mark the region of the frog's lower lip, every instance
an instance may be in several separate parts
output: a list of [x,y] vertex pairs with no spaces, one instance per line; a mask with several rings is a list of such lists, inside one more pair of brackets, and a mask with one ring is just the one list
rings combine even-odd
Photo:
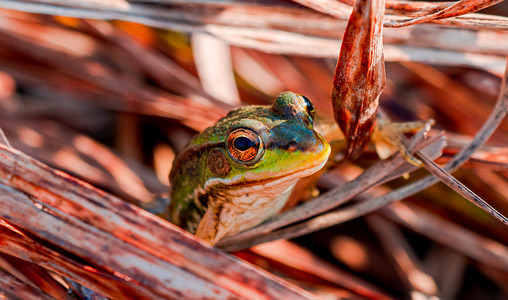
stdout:
[[243,179],[238,178],[220,179],[216,178],[212,179],[213,183],[209,182],[205,185],[205,189],[208,184],[214,184],[221,183],[227,186],[232,187],[246,187],[254,189],[254,190],[261,189],[277,185],[286,182],[294,180],[314,174],[318,171],[326,164],[329,152],[315,158],[315,160],[320,162],[310,167],[303,168],[297,169],[287,173],[281,174],[279,176],[264,178],[266,179],[242,178]]
[[234,183],[229,186],[242,187],[251,187],[255,188],[255,187],[259,186],[259,188],[264,188],[280,184],[280,183],[298,179],[304,177],[309,176],[317,172],[326,164],[327,160],[323,160],[322,162],[312,167],[298,170],[275,177],[265,179],[257,180],[253,180],[248,182],[238,183]]

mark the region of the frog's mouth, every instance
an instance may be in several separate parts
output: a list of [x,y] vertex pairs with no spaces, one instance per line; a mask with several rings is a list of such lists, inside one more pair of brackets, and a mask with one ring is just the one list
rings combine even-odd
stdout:
[[[234,188],[248,188],[254,191],[272,187],[281,184],[297,180],[304,177],[309,176],[319,171],[326,164],[330,151],[327,151],[311,160],[307,161],[308,164],[302,164],[301,168],[296,168],[290,171],[284,172],[277,172],[277,176],[270,176],[270,173],[265,173],[262,179],[252,176],[238,175],[234,177],[225,179],[221,178],[213,178],[206,182],[203,189],[207,190],[207,187],[214,186],[218,184]],[[310,164],[310,162],[315,162],[314,164]]]
[[253,189],[259,188],[260,189],[278,185],[287,182],[296,180],[304,177],[309,176],[317,172],[326,164],[326,160],[323,160],[322,162],[312,167],[299,169],[274,177],[268,177],[264,179],[252,180],[247,181],[249,182],[240,182],[231,184],[231,186],[235,186],[250,187]]

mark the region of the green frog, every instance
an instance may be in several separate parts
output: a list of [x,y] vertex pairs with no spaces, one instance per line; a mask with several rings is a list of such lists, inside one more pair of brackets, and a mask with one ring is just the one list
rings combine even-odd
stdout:
[[315,173],[324,166],[330,153],[330,145],[314,128],[315,111],[311,102],[304,96],[289,92],[279,94],[272,106],[248,106],[232,111],[226,116],[194,138],[185,150],[176,157],[170,175],[172,189],[169,216],[171,222],[185,229],[213,245],[223,238],[253,227],[279,212],[285,204],[294,186],[299,179]]

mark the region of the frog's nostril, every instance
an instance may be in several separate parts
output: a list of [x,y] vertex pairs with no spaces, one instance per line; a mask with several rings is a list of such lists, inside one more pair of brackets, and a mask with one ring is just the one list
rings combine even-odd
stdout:
[[298,149],[297,144],[295,141],[292,141],[288,144],[287,149],[287,150],[293,152],[297,150]]

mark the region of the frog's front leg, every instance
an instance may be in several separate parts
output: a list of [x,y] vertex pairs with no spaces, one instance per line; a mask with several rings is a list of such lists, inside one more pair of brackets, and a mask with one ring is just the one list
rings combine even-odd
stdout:
[[402,139],[400,134],[414,132],[428,126],[432,126],[435,121],[431,119],[427,121],[399,122],[391,122],[382,118],[378,118],[371,140],[373,143],[377,153],[380,158],[385,159],[397,151],[401,153],[408,162],[419,167],[423,164],[408,151]]
[[170,204],[170,197],[168,193],[162,193],[158,195],[156,195],[149,201],[145,202],[141,202],[137,205],[145,210],[146,210],[151,213],[159,216],[162,218],[167,219],[168,217],[168,208]]
[[245,220],[242,217],[246,210],[234,205],[233,203],[225,201],[221,203],[216,203],[209,205],[196,230],[195,235],[207,242],[212,246],[214,245],[222,238],[237,232],[239,227],[241,227]]
[[209,243],[212,246],[217,243],[219,239],[223,237],[226,233],[223,226],[221,226],[220,218],[220,214],[222,209],[221,207],[217,208],[209,206],[199,224],[196,230],[195,235]]

